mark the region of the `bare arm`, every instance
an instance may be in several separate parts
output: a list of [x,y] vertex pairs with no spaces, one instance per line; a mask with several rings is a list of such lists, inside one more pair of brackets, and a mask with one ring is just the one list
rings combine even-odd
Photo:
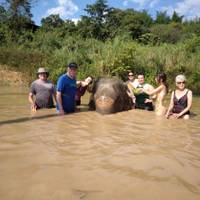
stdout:
[[128,95],[132,100],[134,104],[136,100],[136,98],[133,91],[134,87],[130,84],[127,84],[127,89],[128,87],[127,92]]
[[76,86],[79,87],[82,83],[82,81],[77,80],[76,82]]
[[33,96],[34,96],[33,93],[30,92],[29,95],[28,99],[31,104],[31,109],[32,111],[36,111],[36,105],[34,101]]
[[59,112],[62,116],[64,113],[64,112],[62,104],[62,99],[61,94],[62,96],[61,92],[57,91],[56,97],[58,106],[59,108]]
[[[152,93],[150,92],[154,90],[154,87],[152,85],[148,84],[147,85],[148,87],[145,86],[143,90],[143,92],[145,92],[146,94],[146,91]],[[156,97],[156,94],[152,94],[154,95],[148,95],[150,96],[149,100],[150,100],[151,103],[152,101],[152,99],[156,99],[157,95]],[[148,94],[149,93],[147,93],[147,94]],[[148,99],[147,100],[148,102]]]
[[129,96],[130,97],[134,96],[133,90],[133,86],[132,85],[128,83],[127,85],[128,89],[127,92]]
[[165,115],[167,119],[169,117],[170,113],[172,110],[174,106],[174,92],[172,92],[170,102],[166,115]]
[[155,89],[149,90],[151,91],[147,90],[145,90],[143,91],[149,95],[154,95],[158,93],[163,89],[163,85],[161,85]]
[[54,100],[54,104],[55,102],[57,104],[56,91],[55,86],[53,84],[52,91],[52,96]]
[[55,104],[56,103],[57,104],[56,91],[55,85],[52,83],[53,84],[52,89],[52,96]]
[[54,92],[53,95],[54,100],[57,105],[57,101],[56,92]]

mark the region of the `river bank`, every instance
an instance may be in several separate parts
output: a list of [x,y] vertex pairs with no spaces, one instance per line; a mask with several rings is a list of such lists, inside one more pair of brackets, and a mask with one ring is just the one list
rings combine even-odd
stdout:
[[[184,74],[187,79],[187,87],[191,89],[195,95],[200,95],[199,89],[200,87],[199,77],[200,73],[200,66],[199,53],[198,49],[192,51],[189,47],[194,46],[195,39],[191,39],[184,43],[172,44],[162,44],[158,46],[144,45],[131,40],[118,37],[110,41],[102,42],[96,40],[88,39],[86,40],[78,39],[72,43],[72,38],[65,38],[65,45],[58,49],[44,46],[44,50],[39,49],[34,46],[28,48],[16,46],[12,47],[4,47],[0,48],[0,65],[4,65],[8,67],[7,69],[24,73],[23,80],[26,78],[29,85],[36,77],[36,72],[39,67],[46,67],[49,71],[49,79],[56,83],[59,76],[66,71],[66,64],[72,61],[78,63],[79,67],[77,77],[80,80],[90,75],[94,77],[111,76],[116,76],[125,81],[127,80],[127,73],[131,70],[136,75],[141,72],[145,74],[145,81],[155,86],[155,75],[160,72],[164,71],[167,75],[167,81],[169,88],[173,90],[175,87],[174,81],[177,74]],[[48,52],[47,49],[51,49]]]
[[24,76],[22,72],[18,72],[13,70],[10,70],[8,66],[2,65],[0,65],[0,84],[2,85],[19,86],[26,86],[27,84],[26,78]]

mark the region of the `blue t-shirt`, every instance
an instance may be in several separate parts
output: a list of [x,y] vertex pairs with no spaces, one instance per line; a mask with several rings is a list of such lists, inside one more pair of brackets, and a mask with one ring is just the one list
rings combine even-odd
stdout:
[[[61,92],[62,99],[62,103],[64,111],[67,113],[74,112],[75,110],[75,97],[77,88],[76,85],[76,79],[72,79],[66,74],[64,74],[60,76],[57,83],[57,91]],[[57,108],[59,111],[58,105]]]

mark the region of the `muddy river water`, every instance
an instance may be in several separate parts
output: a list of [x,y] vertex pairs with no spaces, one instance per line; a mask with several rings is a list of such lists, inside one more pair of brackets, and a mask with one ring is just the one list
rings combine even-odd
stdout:
[[[80,199],[93,200],[200,200],[200,98],[195,96],[192,109],[193,116],[191,120],[169,120],[155,116],[153,112],[135,110],[109,115],[101,115],[95,112],[89,112],[84,105],[79,113],[62,116],[57,116],[54,110],[43,110],[31,114],[27,98],[27,90],[22,88],[0,87],[0,200],[76,200]],[[87,97],[82,102],[87,104]]]

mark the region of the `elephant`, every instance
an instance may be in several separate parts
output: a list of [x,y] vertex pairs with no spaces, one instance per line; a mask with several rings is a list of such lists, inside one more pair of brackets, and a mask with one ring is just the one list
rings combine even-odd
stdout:
[[89,109],[91,110],[95,110],[100,113],[103,114],[109,114],[118,112],[125,111],[132,109],[132,101],[127,92],[128,89],[126,84],[122,81],[116,78],[100,78],[95,81],[91,90],[91,95],[89,105]]

